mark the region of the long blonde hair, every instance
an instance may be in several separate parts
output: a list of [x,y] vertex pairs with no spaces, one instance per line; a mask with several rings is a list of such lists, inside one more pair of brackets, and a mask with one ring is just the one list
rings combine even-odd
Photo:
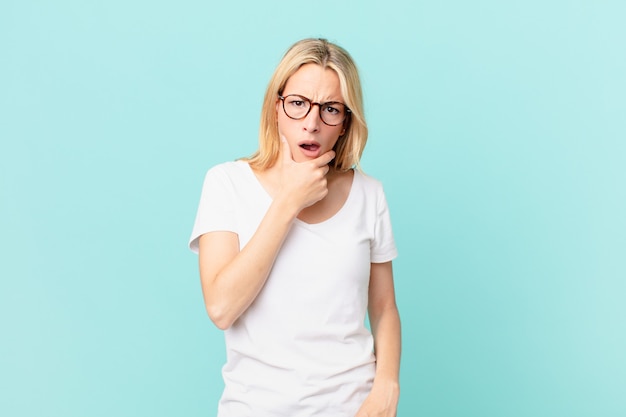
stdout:
[[345,122],[345,132],[339,138],[335,146],[336,157],[333,161],[334,167],[339,170],[347,170],[354,167],[358,167],[361,156],[367,140],[368,131],[364,116],[362,90],[357,68],[350,55],[342,48],[324,39],[303,39],[295,44],[287,51],[278,65],[269,83],[266,91],[261,114],[259,137],[259,148],[250,158],[245,158],[253,168],[263,170],[272,167],[277,161],[280,151],[280,141],[277,122],[276,103],[278,96],[282,94],[288,80],[303,64],[314,63],[333,70],[337,73],[340,83],[341,92],[345,102],[351,112]]

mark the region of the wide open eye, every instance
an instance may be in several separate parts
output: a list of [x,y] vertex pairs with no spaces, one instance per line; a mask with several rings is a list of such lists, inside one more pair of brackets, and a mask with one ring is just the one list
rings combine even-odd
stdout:
[[323,108],[323,112],[327,113],[330,115],[338,115],[342,114],[342,110],[340,106],[339,106],[335,103],[326,103]]

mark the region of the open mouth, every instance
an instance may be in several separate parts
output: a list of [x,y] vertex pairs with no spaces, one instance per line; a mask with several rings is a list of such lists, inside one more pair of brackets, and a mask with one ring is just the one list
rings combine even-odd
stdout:
[[299,145],[302,149],[303,149],[311,152],[316,151],[320,148],[320,145],[315,143],[303,143]]

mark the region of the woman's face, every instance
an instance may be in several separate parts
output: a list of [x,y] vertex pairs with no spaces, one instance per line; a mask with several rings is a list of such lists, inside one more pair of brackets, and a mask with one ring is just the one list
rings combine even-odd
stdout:
[[[330,126],[324,123],[320,117],[320,111],[335,112],[334,108],[319,109],[322,106],[312,105],[307,117],[297,120],[291,118],[285,113],[282,100],[277,99],[276,106],[279,134],[285,137],[290,147],[294,162],[302,162],[316,158],[333,148],[338,139],[344,132],[344,123],[334,126]],[[316,64],[306,64],[301,67],[288,79],[282,95],[285,99],[285,107],[296,109],[291,111],[298,111],[299,107],[307,104],[287,96],[296,95],[308,98],[312,103],[344,102],[341,92],[339,79],[335,71],[331,69],[326,69]],[[326,119],[330,118],[325,115]]]

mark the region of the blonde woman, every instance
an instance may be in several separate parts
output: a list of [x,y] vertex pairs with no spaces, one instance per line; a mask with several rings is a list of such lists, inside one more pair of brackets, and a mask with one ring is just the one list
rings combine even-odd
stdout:
[[[259,150],[249,158],[215,166],[207,172],[189,248],[199,254],[199,268],[204,299],[209,317],[225,334],[227,361],[222,370],[225,387],[218,408],[218,417],[242,417],[311,416],[338,417],[395,416],[399,394],[400,320],[396,305],[391,261],[397,256],[386,200],[380,183],[357,169],[368,136],[363,112],[362,93],[357,69],[350,55],[340,47],[322,39],[305,39],[294,44],[285,54],[268,85],[262,110]],[[364,324],[368,313],[371,331]]]

